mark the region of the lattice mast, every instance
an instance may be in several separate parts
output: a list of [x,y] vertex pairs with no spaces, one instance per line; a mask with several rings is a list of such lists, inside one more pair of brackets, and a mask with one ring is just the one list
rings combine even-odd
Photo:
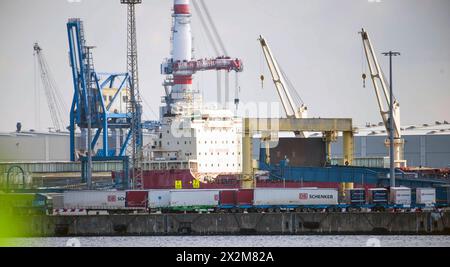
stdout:
[[141,116],[142,111],[141,104],[141,100],[139,92],[138,67],[137,42],[136,29],[136,20],[135,7],[137,4],[141,4],[142,0],[121,0],[121,4],[127,4],[127,69],[130,76],[129,79],[129,98],[127,102],[127,111],[130,116],[131,123],[130,134],[130,142],[127,151],[127,153],[130,157],[131,180],[133,188],[142,188],[142,172],[141,163],[143,155],[142,152],[142,139]]

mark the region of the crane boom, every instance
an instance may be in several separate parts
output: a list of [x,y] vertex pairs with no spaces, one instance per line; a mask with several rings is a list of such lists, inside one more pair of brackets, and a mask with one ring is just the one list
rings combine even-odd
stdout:
[[[389,120],[390,94],[389,96],[389,85],[385,78],[380,66],[368,34],[363,28],[360,34],[361,34],[364,49],[370,73],[370,75],[374,88],[381,116],[387,132],[388,134],[390,133]],[[393,110],[394,148],[394,159],[396,167],[400,167],[400,163],[405,162],[403,159],[403,147],[404,141],[401,136],[400,113],[400,106],[398,101],[393,96]],[[386,145],[389,145],[389,140],[386,140]]]
[[274,83],[276,88],[283,107],[285,111],[288,118],[305,118],[308,116],[306,115],[307,107],[302,104],[299,106],[295,103],[294,99],[288,89],[287,83],[277,62],[273,55],[269,46],[266,40],[260,35],[259,39],[258,39],[260,43]]
[[62,97],[51,74],[50,69],[44,56],[42,52],[42,48],[36,42],[33,47],[38,63],[42,82],[47,101],[47,103],[53,125],[56,131],[64,130],[65,125],[66,121],[63,115],[67,111]]
[[[265,58],[269,69],[279,97],[286,114],[287,118],[296,118],[298,119],[307,117],[307,107],[303,104],[297,104],[294,99],[289,90],[290,81],[283,72],[278,63],[274,57],[268,44],[261,34],[258,39],[261,45],[263,52]],[[269,134],[267,132],[263,134],[262,140],[265,142],[266,154],[266,163],[269,164],[270,162],[270,146],[269,139],[272,139],[272,135],[276,135],[278,133],[273,133]],[[295,135],[299,137],[305,137],[305,134],[302,132],[295,132]]]

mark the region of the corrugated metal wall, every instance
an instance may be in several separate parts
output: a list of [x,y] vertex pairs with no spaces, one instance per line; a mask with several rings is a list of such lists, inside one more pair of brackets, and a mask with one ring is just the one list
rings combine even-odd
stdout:
[[[441,168],[450,167],[450,135],[410,135],[408,136],[404,136],[405,142],[404,153],[408,166],[419,166]],[[385,136],[355,136],[355,157],[383,157],[387,156],[388,151],[384,144]],[[340,137],[337,142],[332,144],[332,157],[342,157],[342,138]]]
[[[68,134],[53,134],[31,133],[13,133],[9,134],[0,134],[0,162],[21,161],[70,161],[70,142]],[[150,142],[151,139],[149,135],[144,135],[144,143]],[[76,145],[80,142],[81,138],[78,136],[76,139]],[[110,148],[111,147],[113,138],[109,137]],[[99,144],[102,143],[100,137]]]

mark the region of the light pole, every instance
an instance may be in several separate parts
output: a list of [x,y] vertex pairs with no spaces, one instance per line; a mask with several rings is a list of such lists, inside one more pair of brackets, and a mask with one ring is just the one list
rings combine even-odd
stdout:
[[390,76],[389,89],[390,87],[389,114],[389,135],[390,143],[389,141],[390,149],[390,185],[391,187],[395,187],[395,176],[394,155],[394,129],[393,108],[393,101],[392,68],[392,57],[395,56],[399,56],[400,54],[401,53],[397,52],[390,51],[388,52],[381,53],[385,56],[389,56]]

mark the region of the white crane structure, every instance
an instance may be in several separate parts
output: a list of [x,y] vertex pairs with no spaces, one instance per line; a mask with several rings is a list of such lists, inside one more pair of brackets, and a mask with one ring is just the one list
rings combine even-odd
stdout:
[[[288,118],[295,118],[299,119],[303,118],[307,118],[307,108],[303,101],[300,97],[290,81],[280,67],[278,63],[274,57],[269,46],[267,42],[261,34],[258,40],[261,45],[263,52],[265,58],[279,97],[287,117]],[[263,133],[262,139],[265,143],[266,153],[266,163],[269,164],[270,162],[270,146],[269,141],[275,139],[273,135],[277,133]],[[305,137],[305,134],[302,132],[295,132],[296,136]],[[264,76],[261,76],[262,81]]]
[[42,52],[42,48],[36,42],[33,47],[34,49],[34,54],[37,59],[38,64],[43,87],[45,93],[50,114],[53,125],[56,131],[60,132],[64,130],[67,123],[64,115],[68,110],[65,105],[64,101],[58,88],[51,74],[50,69],[48,65]]
[[[381,69],[373,47],[368,34],[363,28],[360,33],[361,35],[364,49],[367,61],[369,67],[370,75],[374,88],[381,116],[389,137],[390,131],[389,122],[389,109],[390,105],[389,84],[386,79],[384,74]],[[400,106],[398,101],[393,96],[393,115],[394,155],[393,154],[395,166],[396,167],[406,166],[406,161],[403,154],[404,140],[401,135],[400,112]],[[388,148],[390,144],[389,138],[386,138],[385,144]],[[363,79],[365,78],[365,74],[363,74]]]
[[[284,109],[286,113],[287,118],[307,118],[307,107],[306,107],[287,77],[283,72],[280,67],[273,55],[269,46],[266,40],[260,35],[259,39],[267,64],[271,73],[272,77],[274,83],[281,102]],[[289,89],[293,91],[292,95]],[[293,95],[296,97],[295,99]]]

